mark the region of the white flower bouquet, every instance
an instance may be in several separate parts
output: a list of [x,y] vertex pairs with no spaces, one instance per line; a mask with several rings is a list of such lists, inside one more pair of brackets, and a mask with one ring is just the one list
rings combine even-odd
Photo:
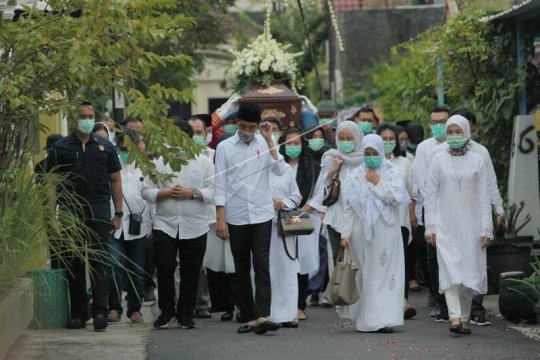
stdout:
[[240,52],[234,52],[236,58],[233,62],[228,74],[228,78],[232,82],[235,92],[239,94],[243,94],[251,90],[254,85],[258,85],[269,86],[273,80],[280,80],[295,92],[298,84],[296,58],[303,53],[293,53],[287,52],[291,45],[281,45],[267,33],[257,37],[257,39]]

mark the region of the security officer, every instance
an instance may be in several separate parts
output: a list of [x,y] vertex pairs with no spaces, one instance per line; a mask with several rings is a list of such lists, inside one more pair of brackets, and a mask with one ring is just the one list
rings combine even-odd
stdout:
[[[95,123],[95,114],[92,104],[85,102],[79,106],[76,123],[76,128],[73,133],[56,142],[49,154],[47,166],[47,170],[62,176],[62,181],[57,182],[56,192],[58,204],[61,210],[59,218],[62,227],[62,213],[71,213],[83,221],[87,226],[86,239],[75,239],[87,245],[91,270],[90,274],[93,300],[92,307],[93,325],[95,330],[106,330],[108,307],[107,308],[108,292],[106,278],[107,267],[105,246],[112,227],[116,229],[120,228],[122,217],[122,187],[120,171],[121,167],[118,156],[112,143],[93,135],[92,130]],[[85,263],[80,254],[84,252],[84,248],[76,254],[68,252],[64,242],[59,238],[59,247],[53,250],[53,268],[67,268],[69,292],[71,302],[68,328],[75,329],[84,328],[88,315],[88,302],[86,288]],[[115,210],[114,217],[111,217],[110,201],[111,192]],[[63,254],[61,260],[54,254]],[[63,228],[64,233],[70,230]]]

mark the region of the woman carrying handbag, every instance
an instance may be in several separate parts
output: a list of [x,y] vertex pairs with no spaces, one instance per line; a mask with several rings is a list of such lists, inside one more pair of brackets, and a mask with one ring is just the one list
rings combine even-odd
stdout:
[[407,204],[410,200],[404,179],[397,167],[384,158],[384,144],[381,136],[370,134],[363,138],[362,149],[364,157],[364,164],[351,172],[342,189],[342,195],[345,200],[344,217],[340,230],[342,235],[341,245],[351,250],[353,259],[359,268],[356,277],[360,298],[355,304],[340,307],[340,316],[356,321],[356,330],[364,332],[393,332],[393,327],[403,325],[403,304],[405,280],[403,246],[399,208],[400,204]]
[[[321,223],[320,212],[324,213],[326,209],[322,204],[324,194],[323,181],[321,175],[320,162],[315,158],[310,143],[305,141],[301,131],[297,128],[288,128],[284,136],[284,145],[280,150],[285,160],[292,168],[302,198],[297,207],[308,215],[314,229],[312,233],[305,235],[300,235],[298,239],[298,260],[299,264],[298,279],[298,320],[306,320],[306,302],[309,292],[309,276],[318,272],[320,263],[319,242]],[[311,141],[316,135],[320,141],[324,141],[321,130],[314,130],[309,133]]]
[[322,160],[322,174],[327,195],[323,204],[328,207],[323,223],[328,226],[328,231],[334,262],[335,264],[339,247],[341,236],[337,230],[343,218],[344,206],[344,200],[340,193],[340,185],[347,177],[352,170],[358,167],[362,164],[362,154],[360,150],[363,134],[358,125],[351,121],[345,121],[338,125],[336,132],[336,139],[337,149],[331,149],[324,153]]

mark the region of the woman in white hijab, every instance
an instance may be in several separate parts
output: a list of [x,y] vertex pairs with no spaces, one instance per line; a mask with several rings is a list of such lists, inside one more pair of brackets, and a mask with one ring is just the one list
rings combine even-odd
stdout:
[[470,334],[469,321],[473,294],[483,294],[487,292],[486,253],[485,248],[489,239],[493,237],[491,211],[487,188],[485,163],[479,155],[469,150],[470,133],[469,122],[462,115],[451,116],[446,125],[448,150],[437,154],[433,157],[429,170],[425,208],[426,241],[436,247],[439,267],[439,290],[445,294],[451,321],[450,331],[456,334]]
[[[357,124],[351,121],[345,121],[338,125],[336,131],[336,139],[337,149],[331,149],[324,153],[321,160],[321,172],[327,190],[331,185],[335,175],[339,169],[339,179],[343,183],[351,171],[362,164],[361,142],[363,138],[363,134]],[[335,263],[341,237],[337,229],[343,219],[344,203],[343,196],[340,194],[337,202],[327,208],[326,214],[323,222],[328,228],[328,233],[334,260]]]
[[352,258],[359,268],[356,276],[360,297],[358,303],[340,308],[340,317],[356,320],[356,330],[364,332],[393,332],[393,327],[403,325],[403,306],[405,275],[405,269],[399,207],[403,204],[407,204],[410,200],[404,179],[399,169],[385,158],[383,139],[379,135],[371,134],[364,137],[362,144],[364,164],[352,171],[343,185],[342,195],[345,201],[344,221],[339,229],[342,235],[341,245],[352,253]]

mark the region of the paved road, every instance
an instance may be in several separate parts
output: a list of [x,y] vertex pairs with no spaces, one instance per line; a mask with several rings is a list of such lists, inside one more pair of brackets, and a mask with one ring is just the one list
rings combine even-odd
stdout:
[[219,314],[210,319],[197,321],[197,330],[182,330],[174,328],[163,330],[151,330],[147,346],[147,359],[152,360],[181,359],[186,360],[208,360],[217,359],[224,360],[255,359],[259,360],[274,359],[286,360],[301,359],[341,360],[356,359],[368,360],[391,359],[484,359],[517,360],[540,359],[540,342],[526,337],[497,321],[493,327],[473,327],[473,335],[467,336],[455,337],[448,332],[448,324],[437,324],[428,316],[429,312],[424,300],[425,292],[413,295],[412,303],[419,307],[419,314],[415,320],[406,321],[405,326],[397,329],[395,334],[369,334],[356,332],[351,324],[339,319],[333,309],[310,307],[307,311],[309,319],[301,322],[299,329],[282,329],[275,333],[262,336],[251,334],[236,334],[237,324],[232,322],[224,323],[219,321]]

